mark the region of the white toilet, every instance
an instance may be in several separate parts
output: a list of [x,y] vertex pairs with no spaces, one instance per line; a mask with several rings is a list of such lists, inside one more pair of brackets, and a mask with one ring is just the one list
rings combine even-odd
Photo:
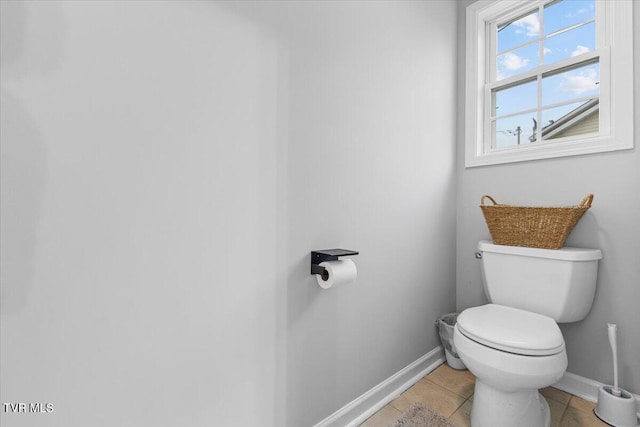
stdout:
[[458,317],[454,332],[454,345],[462,361],[476,377],[476,382],[471,414],[471,427],[550,427],[550,408],[537,390],[559,381],[567,368],[567,356],[563,337],[556,322],[574,322],[584,319],[592,305],[596,284],[598,260],[602,258],[601,250],[594,249],[566,248],[555,250],[497,245],[482,240],[478,245],[477,257],[481,258],[483,286],[490,304],[464,310]]

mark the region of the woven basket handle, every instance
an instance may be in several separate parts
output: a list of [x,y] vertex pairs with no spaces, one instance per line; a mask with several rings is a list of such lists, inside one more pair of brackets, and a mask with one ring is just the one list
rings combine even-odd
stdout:
[[593,194],[589,194],[583,198],[580,204],[581,207],[591,207],[594,195]]
[[494,205],[498,205],[498,204],[491,196],[487,195],[483,195],[481,199],[481,206],[485,206],[485,199],[488,198],[493,204]]

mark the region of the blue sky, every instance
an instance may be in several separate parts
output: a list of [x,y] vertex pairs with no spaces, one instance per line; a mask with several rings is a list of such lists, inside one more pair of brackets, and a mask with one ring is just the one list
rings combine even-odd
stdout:
[[[549,35],[561,29],[568,27],[595,16],[595,5],[594,0],[564,0],[545,7],[544,28],[544,36]],[[502,52],[515,46],[537,39],[540,34],[541,25],[539,13],[535,11],[507,25],[498,32],[498,52]]]
[[[499,29],[497,34],[498,52],[496,59],[497,80],[500,80],[532,69],[544,63],[549,64],[595,50],[595,22],[591,22],[569,30],[565,29],[595,17],[595,0],[563,0],[546,6],[544,10],[544,22],[540,21],[540,15],[537,10]],[[598,95],[599,65],[596,63],[544,78],[542,84],[542,106],[563,102],[569,102],[577,98]],[[536,81],[496,92],[496,108],[495,115],[499,116],[537,107],[537,86]],[[496,121],[496,138],[497,146],[513,145],[517,138],[516,129],[520,126],[521,143],[527,142],[523,135],[531,135],[536,112]],[[582,103],[568,105],[543,112],[543,127],[550,120],[555,120]],[[540,58],[540,43],[542,43],[543,54]]]

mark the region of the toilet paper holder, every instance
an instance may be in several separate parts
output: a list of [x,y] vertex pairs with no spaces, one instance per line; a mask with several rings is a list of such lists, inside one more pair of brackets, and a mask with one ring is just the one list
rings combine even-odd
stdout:
[[314,275],[318,274],[323,276],[328,274],[325,268],[319,265],[321,263],[327,261],[334,261],[339,259],[339,257],[346,256],[350,256],[357,255],[360,253],[352,250],[338,249],[324,249],[324,250],[311,251],[311,274]]

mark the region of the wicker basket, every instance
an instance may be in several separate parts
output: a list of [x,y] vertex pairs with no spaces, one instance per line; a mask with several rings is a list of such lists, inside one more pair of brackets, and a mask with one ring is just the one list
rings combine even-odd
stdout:
[[[593,194],[586,195],[578,206],[564,207],[523,207],[499,204],[489,195],[482,196],[480,206],[491,235],[494,244],[553,249],[560,249],[568,236],[585,212],[590,208],[593,198]],[[491,201],[493,205],[485,205],[486,198]]]

